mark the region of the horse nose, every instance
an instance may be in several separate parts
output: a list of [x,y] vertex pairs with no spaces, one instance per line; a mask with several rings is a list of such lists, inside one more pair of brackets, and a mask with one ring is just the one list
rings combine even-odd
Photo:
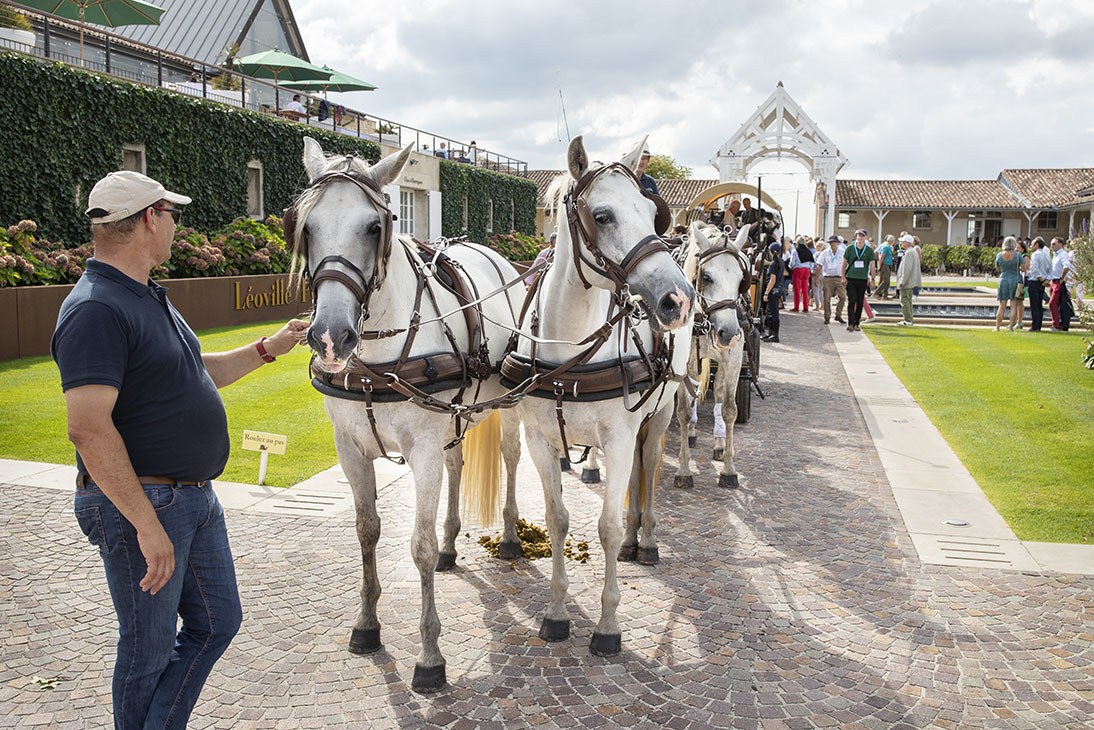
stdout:
[[331,333],[329,328],[313,326],[308,330],[307,339],[309,346],[325,360],[346,359],[355,349],[358,343],[358,336],[352,329],[347,328]]
[[719,344],[724,347],[728,346],[734,338],[738,335],[740,331],[739,327],[733,326],[735,327],[722,327],[717,330],[717,336]]
[[675,290],[662,297],[658,304],[658,318],[664,323],[668,325],[674,324],[685,319],[689,311],[691,303],[689,298],[683,293],[678,290]]

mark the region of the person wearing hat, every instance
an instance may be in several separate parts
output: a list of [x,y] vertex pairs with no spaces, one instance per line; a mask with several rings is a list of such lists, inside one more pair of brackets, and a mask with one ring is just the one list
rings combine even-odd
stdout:
[[648,144],[644,143],[639,162],[635,173],[638,178],[643,189],[655,195],[660,195],[658,187],[654,178],[645,172],[651,158],[651,156]]
[[831,301],[834,296],[838,298],[835,318],[838,323],[846,323],[842,316],[847,299],[846,287],[842,279],[842,272],[844,249],[839,237],[831,234],[828,238],[828,248],[819,254],[816,260],[821,272],[822,294],[825,325],[831,322]]
[[899,240],[903,253],[901,264],[897,271],[896,282],[896,288],[900,299],[902,319],[898,324],[904,326],[913,326],[913,298],[915,290],[922,286],[922,277],[919,253],[915,246],[915,239],[910,235],[904,233]]
[[226,415],[218,389],[290,351],[306,334],[307,322],[292,320],[272,336],[228,352],[202,353],[198,339],[167,297],[167,289],[148,279],[151,270],[169,259],[175,230],[189,197],[166,190],[159,182],[133,171],[111,172],[91,189],[88,210],[95,256],[87,260],[85,273],[62,303],[50,351],[59,368],[66,406],[68,436],[75,446],[78,475],[74,504],[77,521],[88,540],[99,548],[120,628],[113,679],[113,707],[116,727],[184,727],[208,675],[237,632],[242,614],[223,512],[209,481],[222,473],[230,451]]
[[768,247],[771,261],[767,269],[767,284],[764,292],[764,296],[767,303],[767,328],[768,332],[762,339],[767,342],[779,343],[780,319],[779,312],[782,300],[782,286],[784,275],[784,262],[782,258],[782,244],[773,241]]
[[849,301],[847,331],[859,331],[868,284],[875,276],[876,268],[875,250],[866,242],[867,231],[859,228],[855,235],[855,241],[845,248],[841,274],[841,279],[846,287]]

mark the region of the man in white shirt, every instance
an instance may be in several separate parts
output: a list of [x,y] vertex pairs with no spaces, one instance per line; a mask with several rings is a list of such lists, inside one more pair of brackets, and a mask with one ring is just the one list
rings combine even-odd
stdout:
[[1030,299],[1031,327],[1030,332],[1041,332],[1044,313],[1044,294],[1051,281],[1052,261],[1042,237],[1037,237],[1031,243],[1032,251],[1029,269],[1027,275],[1027,286]]
[[834,295],[838,298],[836,310],[836,321],[841,324],[845,322],[842,315],[847,299],[847,293],[846,288],[841,279],[844,248],[838,236],[833,235],[828,238],[829,248],[821,253],[817,259],[817,263],[820,267],[822,279],[822,295],[824,310],[824,320],[827,325],[830,321],[831,315],[831,300]]
[[301,94],[295,94],[291,102],[290,102],[285,106],[285,110],[295,112],[302,115],[306,115],[307,111],[301,101]]
[[1068,331],[1071,319],[1074,313],[1066,283],[1071,267],[1070,253],[1066,250],[1064,240],[1060,237],[1054,237],[1050,245],[1053,251],[1052,266],[1050,277],[1052,284],[1050,302],[1050,308],[1052,319],[1052,329],[1058,331]]
[[914,244],[914,238],[910,235],[905,234],[899,240],[904,253],[900,267],[897,272],[896,283],[901,305],[902,319],[898,324],[904,326],[913,326],[913,311],[912,300],[915,290],[922,286],[922,278],[919,254]]

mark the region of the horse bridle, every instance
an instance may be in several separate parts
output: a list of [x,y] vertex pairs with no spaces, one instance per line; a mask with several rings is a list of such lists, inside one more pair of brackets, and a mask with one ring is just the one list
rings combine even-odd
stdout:
[[[728,308],[738,308],[740,301],[748,297],[751,289],[751,275],[739,252],[728,246],[713,247],[697,255],[696,281],[694,282],[697,298],[703,305],[702,313],[708,318],[715,312]],[[703,267],[716,258],[723,255],[730,255],[741,269],[742,275],[736,298],[732,299],[724,299],[711,302],[703,293]]]
[[[323,258],[313,269],[309,268],[307,241],[302,241],[301,254],[304,260],[303,274],[314,296],[320,282],[328,279],[337,281],[348,288],[361,306],[363,318],[367,319],[368,303],[371,296],[381,285],[386,275],[386,267],[391,253],[393,236],[393,222],[398,219],[391,211],[387,197],[376,182],[366,175],[350,170],[353,156],[346,158],[346,169],[326,173],[315,179],[305,191],[324,187],[335,181],[347,181],[357,186],[373,205],[380,217],[379,247],[371,276],[367,275],[357,265],[340,255],[330,255]],[[282,224],[287,245],[292,249],[296,249],[296,219],[298,199],[283,213]],[[329,265],[338,263],[350,270],[355,276]]]
[[[617,294],[626,287],[626,281],[641,261],[655,253],[671,251],[660,236],[668,227],[671,221],[670,209],[663,199],[643,188],[635,173],[627,166],[617,162],[586,172],[578,181],[574,182],[564,200],[577,273],[586,289],[592,287],[583,270],[583,264],[599,275],[612,282]],[[592,184],[601,176],[612,171],[622,172],[638,187],[642,195],[653,202],[657,209],[654,222],[655,233],[642,238],[618,264],[605,256],[597,244],[596,221],[585,197]],[[587,258],[582,247],[592,255],[592,261]]]

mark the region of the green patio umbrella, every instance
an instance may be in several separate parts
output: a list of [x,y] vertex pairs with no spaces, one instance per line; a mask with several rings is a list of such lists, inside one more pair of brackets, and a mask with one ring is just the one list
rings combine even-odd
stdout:
[[307,91],[322,90],[325,94],[329,91],[342,92],[375,90],[379,87],[344,73],[336,71],[324,65],[323,69],[331,74],[329,78],[324,80],[293,81],[282,84],[290,88]]
[[332,72],[316,66],[304,60],[279,50],[270,50],[235,59],[232,64],[232,70],[256,78],[272,78],[276,85],[283,81],[300,81],[328,79]]
[[130,25],[158,25],[165,9],[139,0],[18,0],[23,5],[47,12],[63,18],[80,21],[80,57],[82,63],[84,43],[84,29],[82,24],[89,23],[111,27]]

